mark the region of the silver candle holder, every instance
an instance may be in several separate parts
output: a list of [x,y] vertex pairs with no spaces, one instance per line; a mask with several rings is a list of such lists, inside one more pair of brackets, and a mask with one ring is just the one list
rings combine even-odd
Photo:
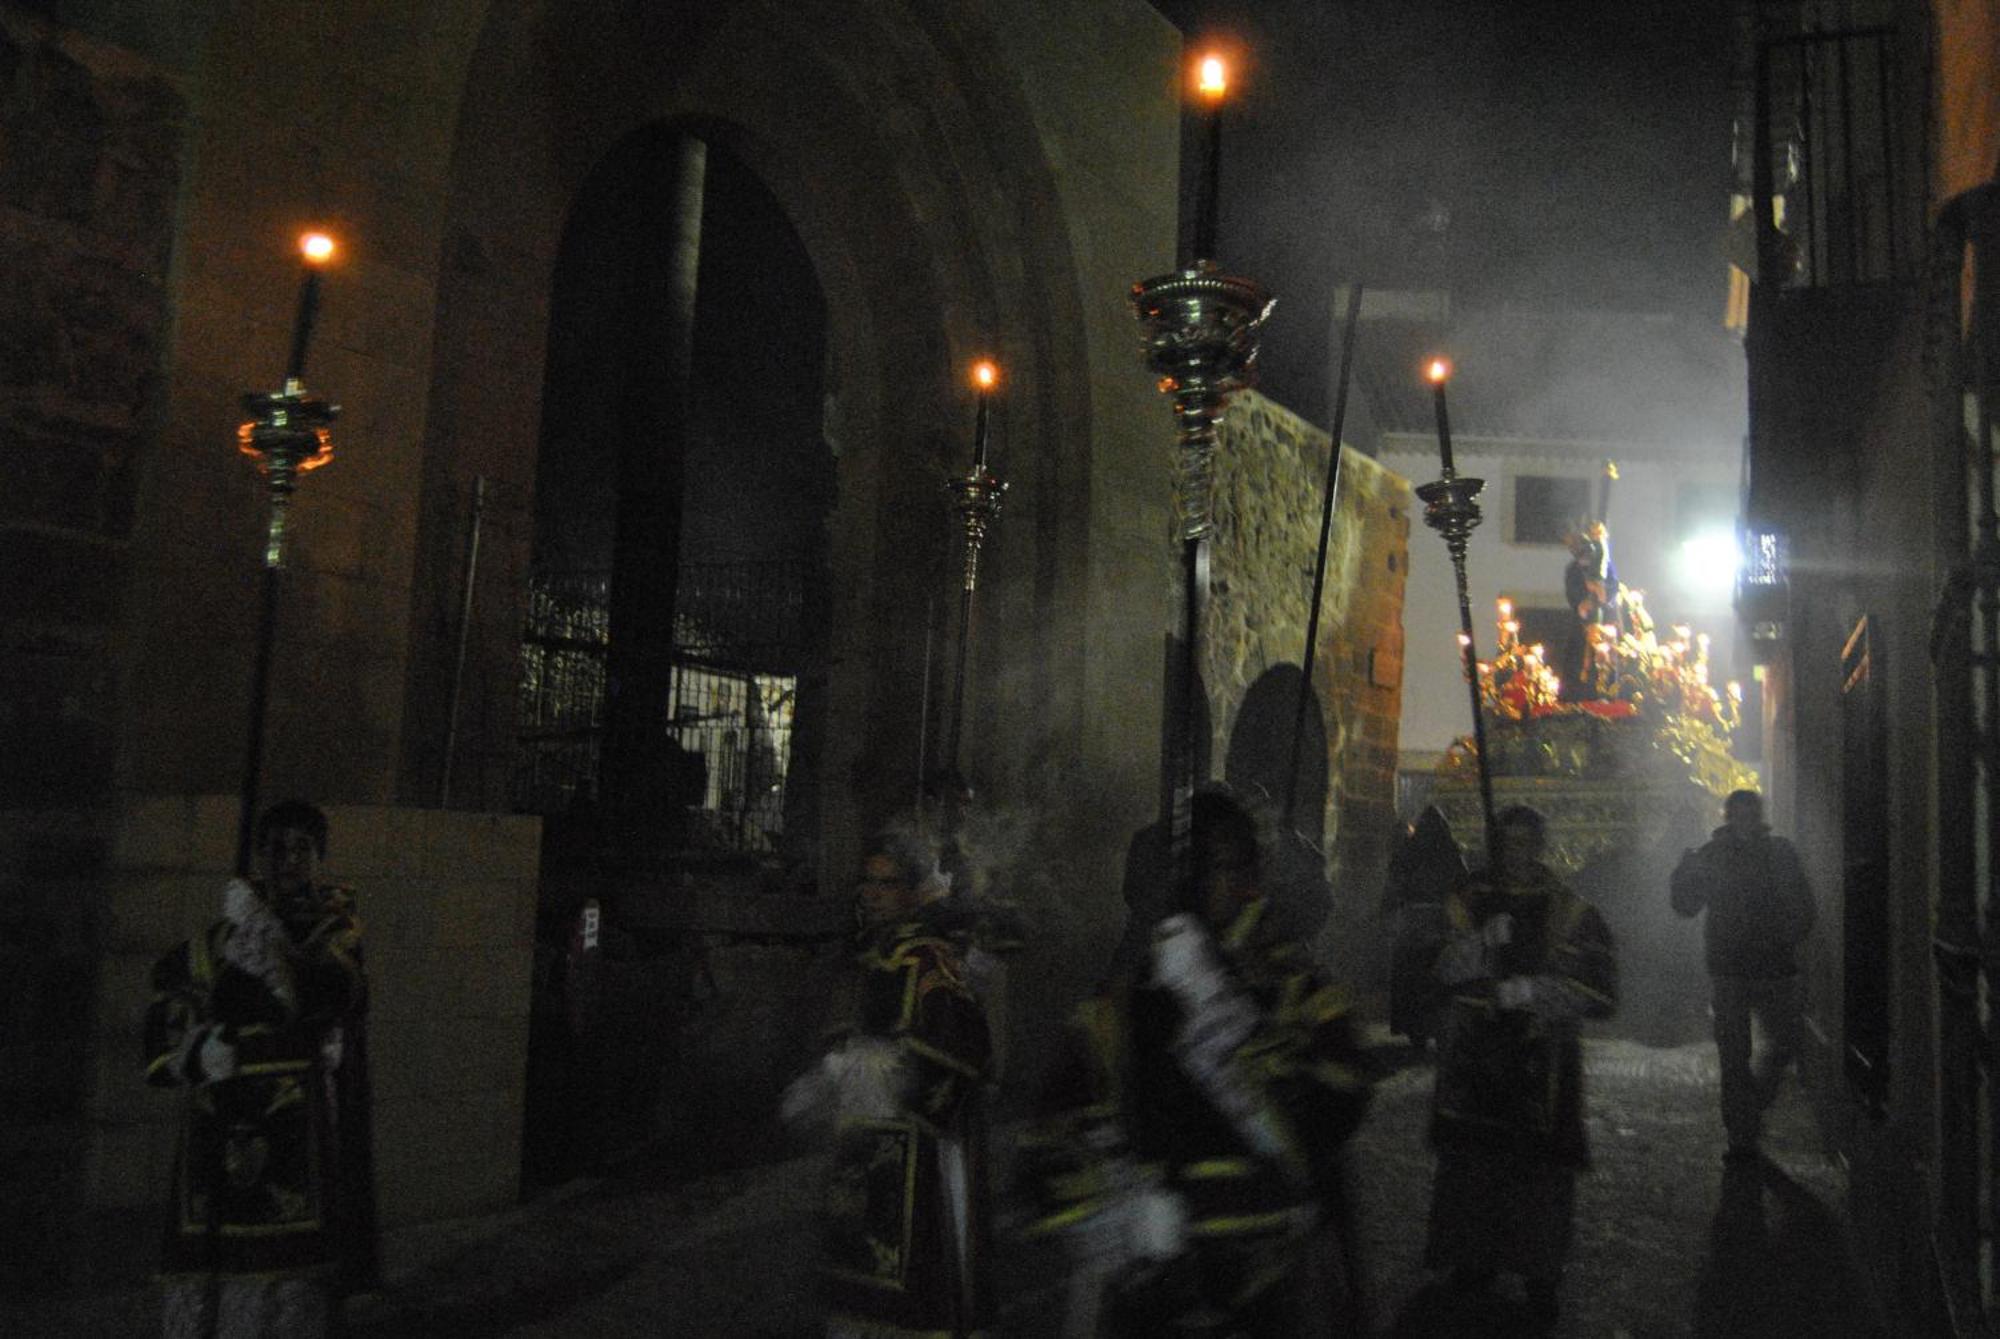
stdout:
[[1489,855],[1493,850],[1492,840],[1495,812],[1481,689],[1469,599],[1467,564],[1469,537],[1483,519],[1477,500],[1484,487],[1483,479],[1458,476],[1451,464],[1447,464],[1440,479],[1415,487],[1416,496],[1425,504],[1424,523],[1445,540],[1453,568],[1460,618],[1460,642],[1463,673],[1468,684],[1480,794]]
[[238,450],[253,459],[268,488],[268,507],[265,561],[267,569],[283,566],[290,502],[302,475],[327,463],[332,457],[331,426],[340,408],[307,392],[298,378],[288,378],[283,390],[273,393],[248,393],[241,400],[249,419],[238,427]]
[[1172,398],[1179,446],[1176,491],[1181,560],[1181,662],[1168,694],[1177,732],[1172,745],[1170,810],[1166,818],[1175,894],[1183,906],[1193,903],[1191,819],[1197,757],[1195,700],[1208,569],[1207,541],[1214,528],[1214,467],[1219,425],[1232,395],[1254,384],[1261,330],[1276,302],[1267,290],[1253,280],[1224,274],[1211,260],[1197,260],[1192,266],[1134,284],[1130,297],[1142,329],[1145,364],[1159,376],[1159,389]]
[[1200,540],[1213,530],[1213,475],[1218,426],[1232,394],[1253,385],[1262,329],[1276,301],[1257,281],[1225,274],[1211,261],[1200,261],[1191,267],[1139,282],[1131,291],[1131,300],[1142,329],[1145,364],[1161,377],[1159,389],[1172,397],[1180,451],[1176,496],[1183,540]]

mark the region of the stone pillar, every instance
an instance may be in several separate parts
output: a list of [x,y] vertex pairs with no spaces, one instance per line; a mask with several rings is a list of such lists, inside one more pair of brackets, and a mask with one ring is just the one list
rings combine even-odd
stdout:
[[607,657],[605,727],[599,777],[608,825],[604,836],[624,848],[664,829],[639,807],[670,792],[653,773],[661,758],[671,682],[674,611],[706,150],[700,141],[683,134],[668,142],[666,156],[644,196],[635,246],[638,278],[627,317],[637,333],[619,407],[618,490],[610,597],[610,639]]

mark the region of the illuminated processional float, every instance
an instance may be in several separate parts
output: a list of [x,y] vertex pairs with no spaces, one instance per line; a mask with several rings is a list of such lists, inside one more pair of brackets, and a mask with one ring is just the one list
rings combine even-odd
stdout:
[[1644,851],[1677,821],[1711,825],[1721,798],[1736,788],[1757,788],[1757,772],[1734,757],[1731,745],[1742,715],[1742,686],[1712,681],[1711,637],[1682,623],[1658,630],[1640,589],[1613,587],[1613,615],[1587,626],[1586,659],[1575,669],[1591,680],[1583,692],[1567,692],[1546,644],[1524,642],[1514,603],[1504,596],[1495,603],[1495,651],[1487,658],[1472,657],[1486,753],[1484,770],[1474,736],[1457,739],[1439,764],[1432,796],[1462,844],[1477,846],[1483,827],[1479,786],[1482,769],[1498,804],[1530,803],[1550,819],[1550,863],[1571,874],[1607,853]]

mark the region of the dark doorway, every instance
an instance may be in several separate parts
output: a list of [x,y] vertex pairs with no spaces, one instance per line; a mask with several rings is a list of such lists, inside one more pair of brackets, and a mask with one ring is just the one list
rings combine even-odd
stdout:
[[647,1143],[685,1094],[668,1090],[686,1027],[718,987],[688,910],[753,887],[813,885],[819,844],[817,778],[827,664],[828,520],[836,495],[833,457],[821,428],[826,306],[808,256],[773,194],[728,150],[675,127],[652,127],[621,141],[578,190],[554,271],[537,485],[533,564],[520,667],[520,739],[512,791],[516,809],[545,815],[524,1138],[526,1181],[544,1185]]
[[[715,144],[698,143],[694,200],[672,180],[676,136],[663,129],[635,135],[610,156],[580,190],[556,265],[538,477],[534,569],[522,664],[522,736],[514,787],[515,807],[589,827],[607,779],[605,749],[617,689],[646,703],[641,747],[652,759],[627,786],[666,798],[635,819],[676,856],[735,856],[810,868],[818,846],[817,764],[826,661],[828,519],[835,496],[833,458],[820,428],[826,310],[810,261],[777,201],[741,161]],[[660,254],[698,246],[686,333],[675,332],[672,283],[653,280]],[[639,593],[624,609],[628,634],[659,641],[666,655],[620,659],[612,649],[614,584]],[[644,571],[615,573],[622,547]],[[633,456],[645,458],[635,506]]]

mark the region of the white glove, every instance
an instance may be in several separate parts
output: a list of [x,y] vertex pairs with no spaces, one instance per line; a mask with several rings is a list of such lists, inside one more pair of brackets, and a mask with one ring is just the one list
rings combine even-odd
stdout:
[[781,1118],[799,1134],[820,1134],[848,1120],[891,1119],[902,1113],[909,1078],[898,1046],[887,1039],[863,1036],[848,1038],[826,1054],[817,1065],[788,1086],[781,1102]]
[[1154,979],[1190,1004],[1198,1004],[1222,988],[1221,971],[1211,949],[1208,934],[1197,919],[1189,913],[1180,913],[1164,919],[1155,929],[1152,945]]
[[790,1083],[782,1096],[780,1115],[786,1127],[801,1135],[820,1134],[831,1123],[834,1104],[834,1092],[823,1064],[817,1064]]
[[231,1043],[223,1039],[220,1028],[210,1028],[198,1048],[198,1061],[204,1082],[212,1082],[234,1078],[238,1069],[238,1049]]
[[296,1003],[296,989],[292,967],[293,945],[281,921],[256,890],[243,879],[233,879],[224,887],[224,913],[233,926],[223,953],[225,961],[260,980],[288,1010]]
[[1536,993],[1536,981],[1533,977],[1517,975],[1504,978],[1495,984],[1495,1000],[1502,1010],[1533,1010]]
[[1133,1203],[1129,1238],[1132,1256],[1147,1260],[1165,1260],[1180,1255],[1186,1247],[1188,1218],[1185,1202],[1182,1196],[1160,1188],[1153,1188],[1140,1192]]

